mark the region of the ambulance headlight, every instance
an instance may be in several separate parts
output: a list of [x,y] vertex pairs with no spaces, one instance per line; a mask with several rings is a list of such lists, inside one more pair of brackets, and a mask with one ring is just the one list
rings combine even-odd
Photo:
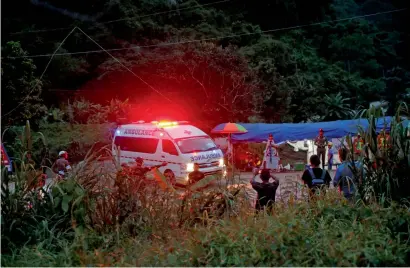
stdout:
[[194,163],[188,163],[186,166],[186,171],[190,172],[194,171]]
[[224,165],[224,160],[222,157],[219,161],[219,167],[223,167]]

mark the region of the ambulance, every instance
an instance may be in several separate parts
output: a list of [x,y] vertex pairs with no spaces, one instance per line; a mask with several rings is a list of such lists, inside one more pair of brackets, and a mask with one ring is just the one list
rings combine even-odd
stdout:
[[170,181],[176,181],[177,184],[187,185],[189,173],[194,170],[194,163],[198,163],[200,171],[206,176],[213,175],[224,177],[226,176],[226,168],[222,151],[217,147],[212,139],[204,132],[185,121],[171,122],[159,122],[155,121],[151,122],[138,121],[138,122],[119,126],[115,131],[112,147],[113,156],[120,161],[120,164],[134,164],[137,157],[144,158],[144,166],[157,166],[164,162],[168,165],[158,168]]

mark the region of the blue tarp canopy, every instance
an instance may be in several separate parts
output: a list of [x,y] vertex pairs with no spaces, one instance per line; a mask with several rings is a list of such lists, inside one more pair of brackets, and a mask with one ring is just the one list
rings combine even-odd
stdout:
[[[343,120],[327,122],[305,123],[286,123],[280,124],[250,123],[241,123],[249,132],[242,134],[232,134],[232,143],[243,142],[262,142],[267,141],[269,134],[273,135],[275,143],[286,141],[294,141],[308,139],[314,139],[318,134],[319,129],[321,128],[325,131],[325,135],[328,139],[335,138],[340,138],[345,136],[348,134],[356,134],[359,126],[365,129],[368,127],[368,120],[364,118],[365,119]],[[378,118],[376,131],[380,131],[387,126],[388,128],[393,117]],[[214,128],[216,130],[221,127],[222,123]],[[409,121],[407,120],[404,123],[406,127]]]

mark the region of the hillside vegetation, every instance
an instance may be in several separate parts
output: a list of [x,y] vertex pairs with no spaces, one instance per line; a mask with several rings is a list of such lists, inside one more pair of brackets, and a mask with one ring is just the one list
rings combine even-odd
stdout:
[[[129,99],[136,109],[132,116],[140,119],[159,115],[198,121],[211,127],[223,121],[248,121],[249,117],[268,122],[294,122],[345,119],[352,116],[351,110],[367,108],[372,101],[388,100],[388,114],[392,114],[399,102],[409,102],[409,45],[409,13],[407,1],[367,0],[317,0],[308,2],[300,0],[250,2],[241,0],[211,1],[171,1],[167,0],[119,1],[101,1],[87,3],[82,1],[12,2],[3,16],[2,55],[2,98],[3,126],[24,123],[26,119],[37,120],[53,107],[61,108],[76,93],[102,105],[115,98],[122,100]],[[65,37],[66,38],[40,81],[40,76],[53,53]],[[66,37],[75,26],[80,27]],[[96,43],[110,52],[103,52]]]

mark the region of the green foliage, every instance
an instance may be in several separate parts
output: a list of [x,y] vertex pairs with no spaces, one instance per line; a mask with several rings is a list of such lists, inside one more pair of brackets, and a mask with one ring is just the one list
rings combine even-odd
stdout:
[[[2,261],[6,266],[38,263],[54,266],[62,265],[81,266],[91,265],[120,266],[138,265],[145,266],[295,266],[404,266],[408,265],[410,216],[404,199],[410,196],[405,185],[408,181],[410,148],[407,133],[399,124],[392,122],[391,149],[382,153],[375,145],[375,119],[380,116],[380,111],[368,110],[369,130],[360,134],[369,142],[371,154],[386,157],[386,164],[373,168],[369,160],[365,158],[367,173],[359,189],[363,202],[348,204],[334,189],[308,203],[291,198],[284,203],[278,202],[270,215],[261,212],[256,218],[242,187],[224,186],[223,182],[206,190],[200,182],[185,190],[169,191],[163,189],[149,176],[137,176],[114,161],[109,168],[98,161],[106,148],[89,152],[83,161],[74,167],[67,180],[52,183],[45,189],[39,185],[40,173],[29,163],[22,162],[21,168],[17,170],[13,191],[8,175],[2,176],[2,244],[8,246],[3,249]],[[165,176],[156,174],[164,181]]]
[[1,191],[2,196],[1,200],[2,250],[7,253],[24,245],[28,245],[40,243],[44,243],[48,244],[50,250],[55,248],[53,244],[60,239],[66,239],[70,237],[70,234],[66,233],[67,227],[69,224],[69,218],[67,214],[60,211],[53,204],[53,196],[49,194],[46,188],[42,188],[42,173],[37,170],[29,163],[22,161],[21,165],[14,171],[13,178],[4,170],[2,170]]
[[[33,165],[37,167],[44,164],[47,157],[48,156],[47,145],[44,135],[40,132],[35,132],[31,131],[30,123],[27,121],[25,126],[21,127],[11,127],[4,130],[2,134],[2,140],[5,146],[12,157],[18,160],[28,161],[28,163]],[[13,165],[19,165],[20,163],[18,161]]]
[[54,108],[50,109],[48,115],[43,118],[42,122],[45,123],[62,122],[66,121],[75,124],[100,124],[110,122],[117,122],[121,118],[126,118],[130,108],[128,101],[129,100],[121,101],[117,99],[113,99],[105,105],[96,104],[84,99],[80,99],[73,102],[68,102],[67,105],[62,105],[62,109]]
[[[79,233],[73,244],[61,241],[57,243],[63,245],[64,250],[50,250],[42,244],[33,247],[27,246],[17,250],[12,254],[2,255],[2,262],[7,266],[41,262],[43,265],[56,266],[64,264],[72,266],[199,266],[316,266],[408,266],[408,230],[410,222],[408,212],[397,207],[381,208],[377,206],[346,206],[333,195],[310,205],[304,203],[286,207],[278,205],[275,209],[275,213],[270,216],[262,214],[255,218],[254,214],[242,212],[236,217],[226,218],[222,220],[212,220],[213,225],[203,225],[200,220],[195,226],[166,229],[156,229],[161,225],[161,221],[149,222],[145,231],[141,230],[134,237],[127,234],[128,228],[120,229],[120,233],[115,232],[99,234],[91,230]],[[154,212],[158,219],[162,218],[156,209]]]
[[[362,181],[359,185],[359,190],[360,198],[366,202],[375,201],[388,204],[395,202],[405,203],[410,201],[410,176],[410,140],[407,134],[407,126],[403,125],[402,120],[402,112],[408,113],[408,107],[400,107],[394,120],[389,123],[385,123],[385,129],[390,130],[389,138],[384,146],[380,145],[376,131],[376,124],[377,120],[383,120],[383,118],[379,118],[383,111],[379,108],[373,108],[366,111],[369,124],[369,128],[366,130],[361,129],[359,133],[363,138],[366,145],[362,162],[365,168],[366,173]],[[357,173],[359,171],[353,170]]]
[[[31,141],[33,148],[32,158],[37,165],[50,165],[57,157],[59,151],[64,150],[68,152],[70,156],[70,161],[77,162],[84,159],[87,153],[92,147],[94,152],[111,143],[112,135],[112,131],[115,127],[115,124],[70,124],[63,121],[58,123],[43,123],[39,125],[40,132],[35,132],[31,134]],[[21,134],[25,132],[22,127],[10,127],[3,135],[3,141],[6,148],[12,157],[19,159],[23,159],[24,154],[28,151],[28,146],[23,142],[27,139]]]
[[70,152],[70,159],[75,162],[83,159],[88,151],[92,148],[96,150],[111,143],[112,131],[117,121],[121,118],[126,118],[129,111],[129,106],[128,101],[120,101],[116,99],[104,106],[83,100],[68,103],[68,107],[62,107],[62,110],[54,108],[50,110],[47,116],[43,117],[38,126],[39,132],[32,132],[28,123],[23,127],[13,126],[5,130],[2,135],[2,140],[7,150],[11,156],[17,159],[22,159],[25,152],[30,152],[35,151],[32,157],[37,165],[44,165],[48,159],[54,159],[57,155],[59,151],[64,150]]
[[338,94],[329,96],[325,94],[325,98],[324,100],[327,106],[328,106],[326,112],[325,119],[330,120],[328,121],[335,120],[348,119],[352,116],[352,112],[346,102],[350,100],[349,98],[343,98],[339,91],[339,93]]
[[[188,116],[192,114],[192,120],[199,121],[206,121],[208,125],[213,125],[223,120],[238,121],[243,121],[259,110],[262,104],[259,93],[259,83],[255,74],[248,66],[246,59],[236,51],[234,47],[221,47],[211,43],[205,43],[185,45],[153,49],[149,52],[143,54],[144,60],[134,64],[148,81],[154,81],[157,88],[167,89],[166,96],[171,96],[177,101]],[[159,99],[155,98],[156,102],[163,103]],[[173,111],[163,111],[169,113]]]
[[[157,1],[104,1],[91,5],[80,6],[63,1],[59,8],[80,9],[82,14],[90,13],[101,21],[115,21],[107,24],[97,24],[90,27],[83,22],[71,21],[68,14],[65,23],[56,13],[46,9],[22,15],[20,6],[12,5],[4,20],[8,31],[47,28],[39,18],[46,16],[62,27],[78,25],[105,48],[125,48],[137,45],[167,45],[157,49],[136,48],[124,51],[110,51],[136,74],[169,98],[181,108],[198,102],[195,97],[202,98],[202,94],[188,97],[186,103],[179,103],[188,92],[204,92],[195,79],[204,84],[200,76],[207,72],[220,72],[207,92],[222,97],[198,109],[204,111],[216,104],[216,109],[226,110],[226,101],[221,93],[229,92],[229,84],[224,86],[221,78],[230,72],[228,67],[232,67],[237,80],[244,76],[253,87],[250,103],[239,102],[245,109],[246,116],[224,112],[220,115],[206,114],[219,122],[256,116],[267,122],[302,122],[345,117],[345,114],[325,115],[326,105],[323,97],[339,93],[349,100],[349,107],[354,110],[365,108],[373,101],[386,100],[390,103],[388,114],[392,115],[397,105],[406,93],[408,86],[409,61],[407,53],[408,42],[403,25],[407,25],[403,20],[405,13],[390,14],[345,20],[345,18],[394,9],[402,5],[401,0],[390,3],[383,1],[354,1],[318,0],[309,3],[299,0],[252,4],[239,2],[211,4],[206,1]],[[130,102],[145,105],[142,109],[147,111],[151,106],[144,100],[153,92],[145,90],[146,84],[133,77],[131,82],[126,77],[127,71],[104,52],[96,56],[72,55],[54,58],[47,74],[46,89],[59,88],[71,89],[80,87],[97,76],[107,90],[107,94],[96,94],[91,98],[99,98],[100,103],[118,96],[122,99],[130,98]],[[64,36],[64,32],[40,32],[33,41],[32,34],[20,34],[22,46],[32,54],[51,53]],[[60,52],[95,50],[95,44],[77,32],[67,40]],[[328,20],[340,20],[336,22],[305,27],[301,30],[291,30],[275,31],[270,34],[262,34],[262,30],[293,27]],[[15,72],[13,68],[3,68],[3,79],[14,80],[12,88],[18,88],[17,81],[21,72]],[[31,111],[21,108],[18,112],[23,119],[37,116],[45,111],[36,107]],[[54,93],[46,91],[44,95],[48,98],[48,105],[58,107]],[[76,121],[86,123],[87,113],[83,114],[78,113]],[[194,45],[188,40],[207,39],[202,45]],[[104,113],[97,113],[93,122],[104,120]],[[5,58],[6,62],[19,61],[34,63],[30,60]],[[211,51],[209,42],[214,45],[214,59],[208,55]],[[35,59],[35,64],[42,68],[45,63],[40,59]],[[163,96],[154,96],[155,102],[164,102]],[[304,12],[315,5],[315,12]],[[199,69],[205,72],[197,71],[192,78],[192,69]],[[210,60],[212,64],[206,68],[202,65]],[[26,52],[20,50],[13,54],[21,55]],[[229,58],[227,65],[222,61],[225,57]],[[185,63],[190,68],[183,68],[180,63]],[[238,50],[246,59],[236,55]],[[88,108],[100,110],[99,106]],[[233,56],[240,61],[231,61]],[[146,14],[159,13],[150,17]],[[251,67],[244,69],[244,63]],[[6,34],[6,42],[11,40]],[[179,46],[172,43],[183,42]],[[72,120],[70,111],[67,115]]]
[[76,162],[83,159],[91,148],[94,150],[98,150],[102,147],[110,144],[112,136],[112,129],[116,126],[112,124],[75,124],[71,125],[67,123],[55,123],[53,124],[47,124],[41,125],[40,130],[47,138],[48,147],[52,158],[56,158],[59,151],[64,150],[68,152],[70,156],[70,160]]
[[[162,243],[156,243],[146,251],[149,257],[141,261],[150,265],[189,266],[303,266],[346,266],[387,265],[393,263],[399,266],[405,265],[407,250],[405,244],[395,244],[395,236],[390,236],[388,229],[391,220],[398,215],[389,210],[383,212],[374,208],[354,208],[322,203],[309,208],[300,205],[284,210],[280,209],[272,216],[262,216],[257,219],[248,216],[241,219],[222,221],[214,228],[200,228],[178,239],[170,239],[170,244]],[[405,212],[401,210],[400,214],[403,219],[410,220]],[[372,248],[366,245],[374,245]],[[149,254],[149,250],[155,253]]]
[[27,52],[22,49],[20,42],[9,41],[2,48],[2,56],[4,57],[2,60],[2,89],[3,94],[2,109],[2,116],[7,114],[7,118],[2,119],[4,125],[10,125],[10,123],[21,123],[31,119],[37,119],[45,114],[46,109],[40,97],[42,90],[42,82],[37,78],[35,73],[36,67],[32,59],[22,58],[21,57],[26,56]]

